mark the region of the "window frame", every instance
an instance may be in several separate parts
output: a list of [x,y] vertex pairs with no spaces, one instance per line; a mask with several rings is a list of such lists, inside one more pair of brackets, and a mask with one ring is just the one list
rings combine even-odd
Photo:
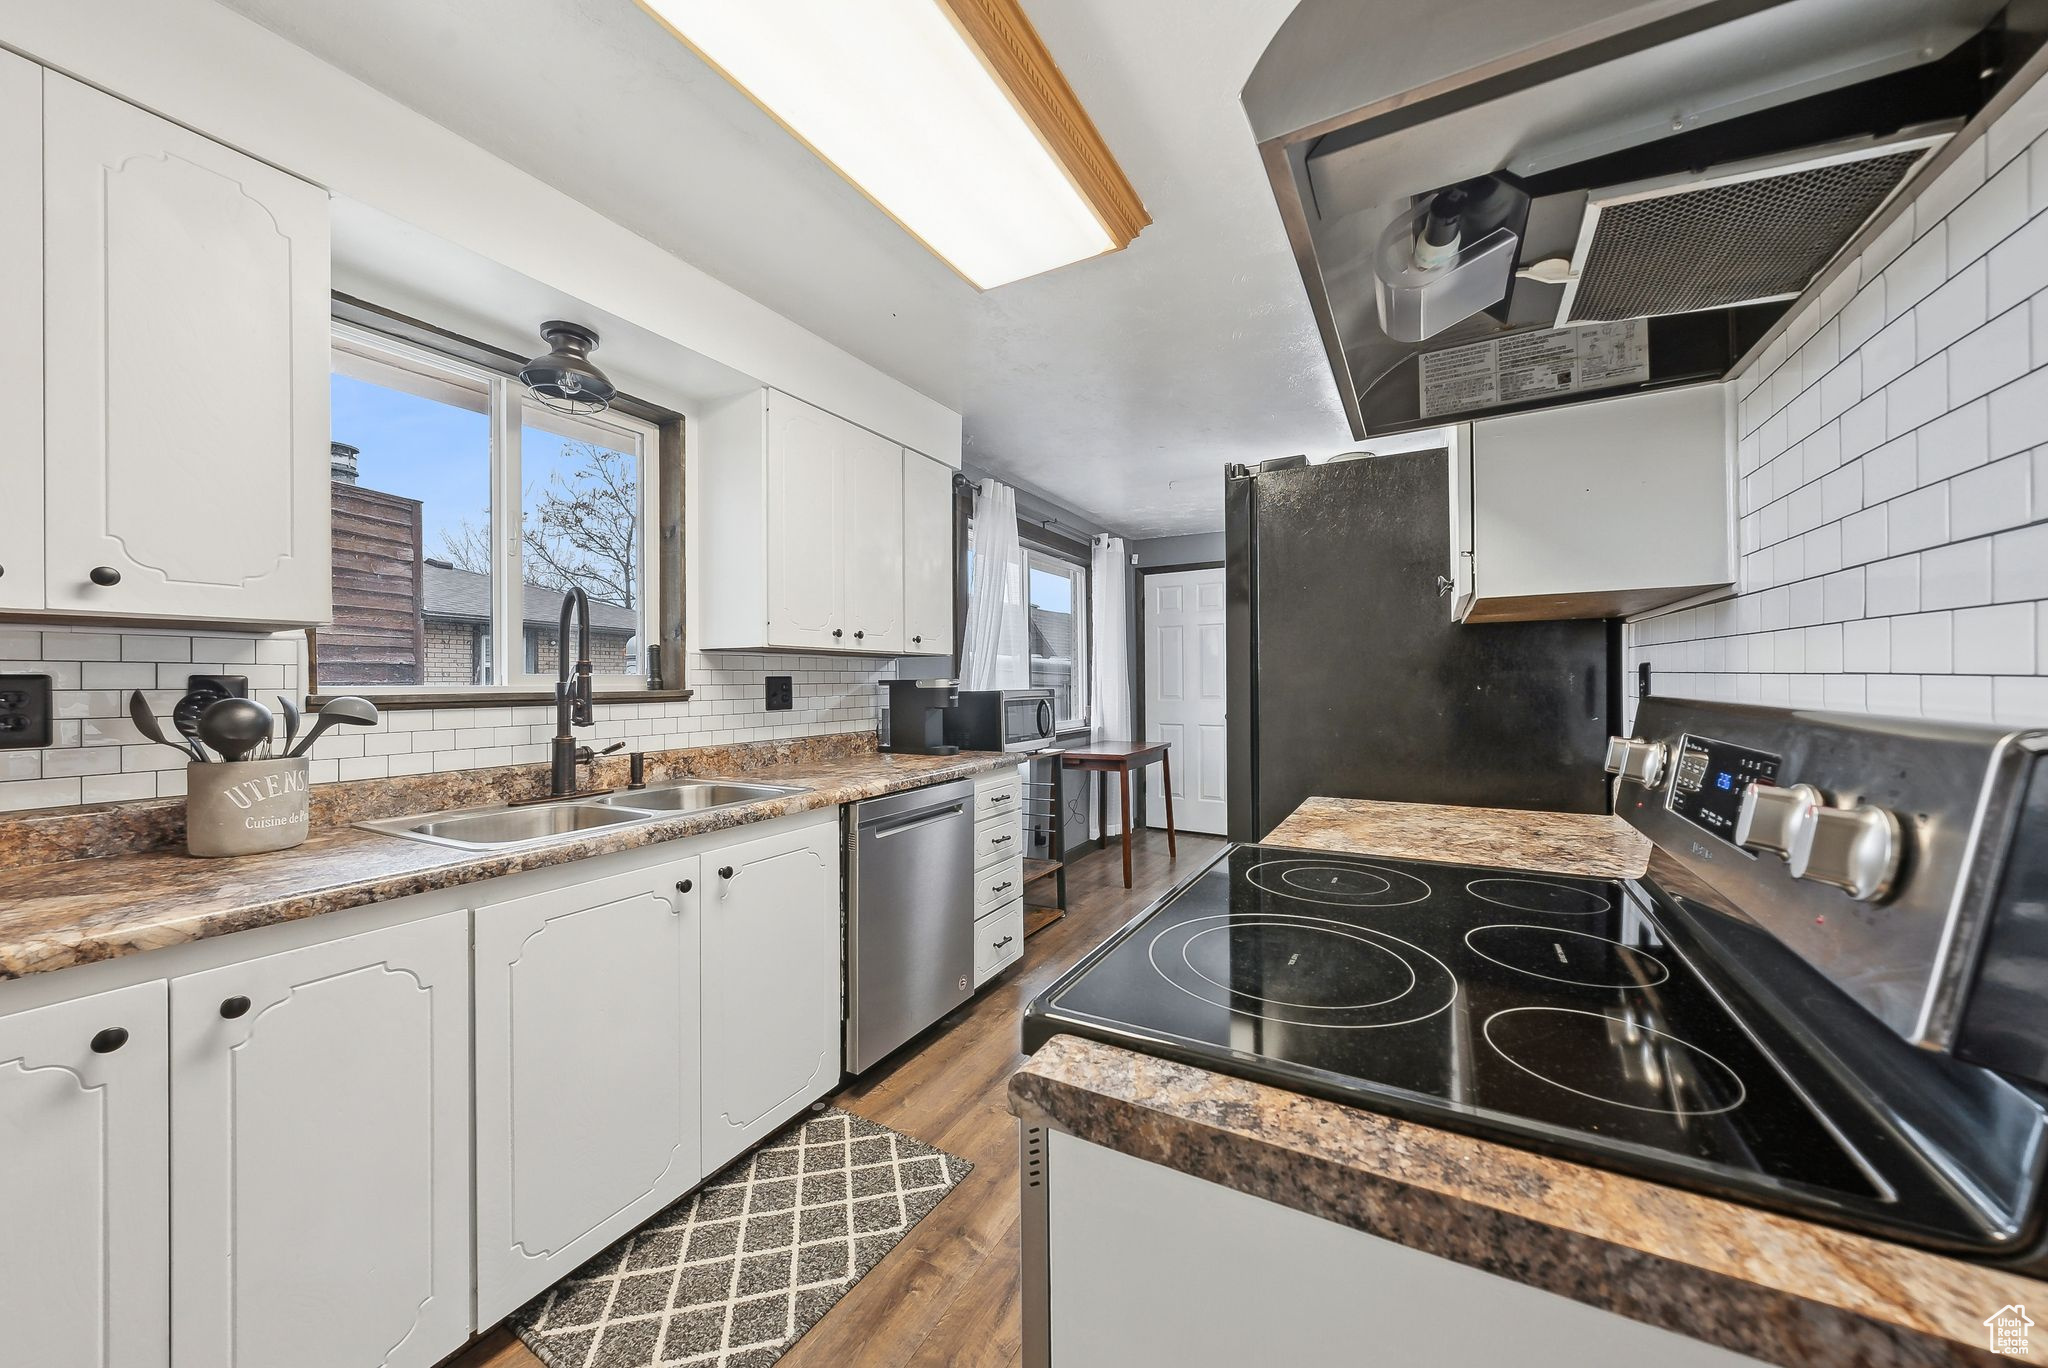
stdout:
[[[408,320],[390,319],[397,331],[386,331],[379,313],[339,295],[330,333],[330,351],[365,358],[368,370],[398,370],[424,378],[423,390],[441,375],[468,392],[482,385],[490,431],[490,500],[491,620],[486,626],[492,684],[325,685],[318,679],[318,629],[307,630],[309,706],[346,692],[369,697],[385,708],[510,704],[553,701],[554,674],[527,672],[524,652],[522,431],[538,408],[515,376],[520,359]],[[640,512],[637,654],[642,672],[594,675],[593,684],[600,700],[685,700],[692,695],[681,677],[684,626],[678,609],[682,602],[681,528],[672,537],[666,525],[683,485],[683,415],[622,396],[610,410],[589,417],[546,414],[547,424],[572,424],[607,429],[638,444]],[[660,688],[652,687],[650,655],[658,655],[664,667]]]
[[1020,526],[1020,542],[1024,557],[1025,582],[1027,670],[1033,658],[1030,653],[1028,620],[1031,609],[1030,575],[1038,562],[1045,562],[1048,573],[1056,571],[1066,573],[1075,588],[1075,657],[1072,664],[1075,677],[1072,693],[1079,706],[1078,716],[1055,716],[1055,731],[1063,734],[1091,728],[1093,711],[1092,566],[1090,559],[1026,534]]

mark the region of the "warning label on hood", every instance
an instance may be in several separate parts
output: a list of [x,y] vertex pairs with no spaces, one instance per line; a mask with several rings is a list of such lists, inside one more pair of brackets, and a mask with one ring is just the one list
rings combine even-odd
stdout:
[[1520,333],[1421,355],[1419,371],[1421,417],[1432,418],[1512,404],[1540,397],[1637,383],[1649,379],[1648,320],[1638,320]]

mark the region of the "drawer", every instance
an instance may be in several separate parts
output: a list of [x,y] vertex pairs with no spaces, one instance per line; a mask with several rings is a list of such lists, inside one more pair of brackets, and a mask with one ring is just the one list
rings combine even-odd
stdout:
[[977,869],[989,867],[998,860],[1020,856],[1022,845],[1022,826],[1013,816],[999,815],[993,819],[978,823],[975,829],[975,862]]
[[975,986],[979,987],[1021,957],[1024,940],[1023,905],[1021,897],[978,919],[975,924]]
[[997,815],[1014,816],[1021,808],[1021,786],[1017,773],[1006,770],[976,785],[975,815],[978,822]]
[[979,871],[976,876],[975,913],[978,919],[1011,899],[1020,897],[1022,892],[1022,861],[1017,859],[1008,859]]

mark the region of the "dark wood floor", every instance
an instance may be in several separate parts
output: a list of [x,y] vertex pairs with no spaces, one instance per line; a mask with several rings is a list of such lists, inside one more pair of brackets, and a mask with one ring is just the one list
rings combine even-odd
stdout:
[[[836,1104],[972,1161],[974,1171],[780,1361],[781,1368],[971,1368],[1018,1363],[1020,1355],[1019,1218],[1015,1126],[1006,1106],[1006,1081],[1022,1062],[1018,1022],[1023,1005],[1119,926],[1221,849],[1216,839],[1181,833],[1179,859],[1169,862],[1164,832],[1142,831],[1134,837],[1132,889],[1122,888],[1120,852],[1114,848],[1078,859],[1069,870],[1069,915],[1028,940],[1022,961],[960,1010],[833,1099]],[[493,1331],[442,1368],[540,1368],[539,1362],[507,1332]]]

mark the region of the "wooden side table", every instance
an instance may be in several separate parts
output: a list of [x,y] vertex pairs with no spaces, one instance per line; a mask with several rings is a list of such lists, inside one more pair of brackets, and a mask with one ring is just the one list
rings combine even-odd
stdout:
[[1178,859],[1173,819],[1169,746],[1163,742],[1105,741],[1082,743],[1064,750],[1063,766],[1097,775],[1098,826],[1106,836],[1107,818],[1108,775],[1113,772],[1118,776],[1121,800],[1123,872],[1125,888],[1132,887],[1130,777],[1133,767],[1141,769],[1155,761],[1161,763],[1170,858]]

